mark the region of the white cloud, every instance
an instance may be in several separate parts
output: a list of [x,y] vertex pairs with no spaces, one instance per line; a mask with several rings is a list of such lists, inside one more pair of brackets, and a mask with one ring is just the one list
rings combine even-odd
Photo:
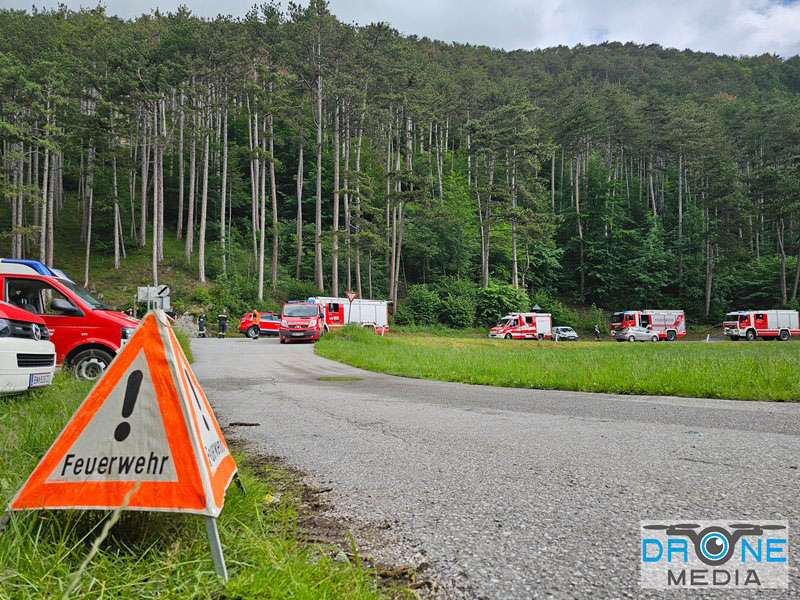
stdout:
[[[330,0],[332,10],[342,21],[364,23],[384,20],[406,34],[512,49],[595,43],[606,40],[658,43],[664,46],[738,55],[772,53],[788,56],[800,53],[800,0]],[[172,0],[106,0],[109,12],[128,17],[158,6],[163,10],[172,10],[184,2],[197,14],[214,17],[219,11],[241,16],[257,0],[229,0],[221,5],[211,0],[190,1]],[[0,7],[29,8],[31,0],[0,0]],[[68,6],[76,7],[93,3],[67,1]],[[58,2],[47,0],[39,5],[55,6]]]

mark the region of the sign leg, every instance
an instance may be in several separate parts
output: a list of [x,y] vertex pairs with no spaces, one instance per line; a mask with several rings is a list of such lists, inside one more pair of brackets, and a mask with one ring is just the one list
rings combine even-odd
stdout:
[[222,549],[217,528],[216,519],[209,516],[204,516],[210,547],[212,557],[216,574],[224,580],[222,581],[227,581],[228,577]]

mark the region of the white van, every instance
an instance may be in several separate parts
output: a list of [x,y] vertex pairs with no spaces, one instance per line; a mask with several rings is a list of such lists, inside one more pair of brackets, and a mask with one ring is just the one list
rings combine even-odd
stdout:
[[27,311],[4,302],[0,302],[0,394],[14,393],[51,384],[56,366],[56,354],[54,344],[50,342],[48,329],[41,318]]

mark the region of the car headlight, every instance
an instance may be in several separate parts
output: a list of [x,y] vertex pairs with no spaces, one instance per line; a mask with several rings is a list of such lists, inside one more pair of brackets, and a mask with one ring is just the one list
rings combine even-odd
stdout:
[[129,327],[125,327],[121,328],[121,339],[125,340],[130,339],[133,335],[135,328]]
[[288,327],[288,322],[285,320],[281,320],[281,322],[280,323],[282,327]]
[[309,327],[315,327],[317,323],[317,321],[316,319],[312,319],[309,323]]
[[6,319],[0,319],[0,337],[7,337],[11,335],[11,327],[9,321]]

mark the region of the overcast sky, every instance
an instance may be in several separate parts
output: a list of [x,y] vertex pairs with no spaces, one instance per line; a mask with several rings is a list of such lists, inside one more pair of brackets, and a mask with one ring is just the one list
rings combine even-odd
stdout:
[[[800,0],[330,0],[331,10],[343,21],[364,24],[376,21],[386,21],[403,33],[510,49],[530,49],[562,44],[568,45],[598,43],[606,40],[658,43],[669,47],[684,48],[736,55],[774,53],[787,57],[800,53]],[[129,17],[158,7],[165,11],[172,11],[180,4],[187,4],[196,15],[215,16],[219,11],[242,17],[254,0],[198,1],[162,0],[105,0],[109,12]],[[31,8],[32,0],[0,0],[0,7]],[[69,7],[94,6],[96,2],[63,0]],[[37,6],[52,7],[59,2],[38,0]]]

